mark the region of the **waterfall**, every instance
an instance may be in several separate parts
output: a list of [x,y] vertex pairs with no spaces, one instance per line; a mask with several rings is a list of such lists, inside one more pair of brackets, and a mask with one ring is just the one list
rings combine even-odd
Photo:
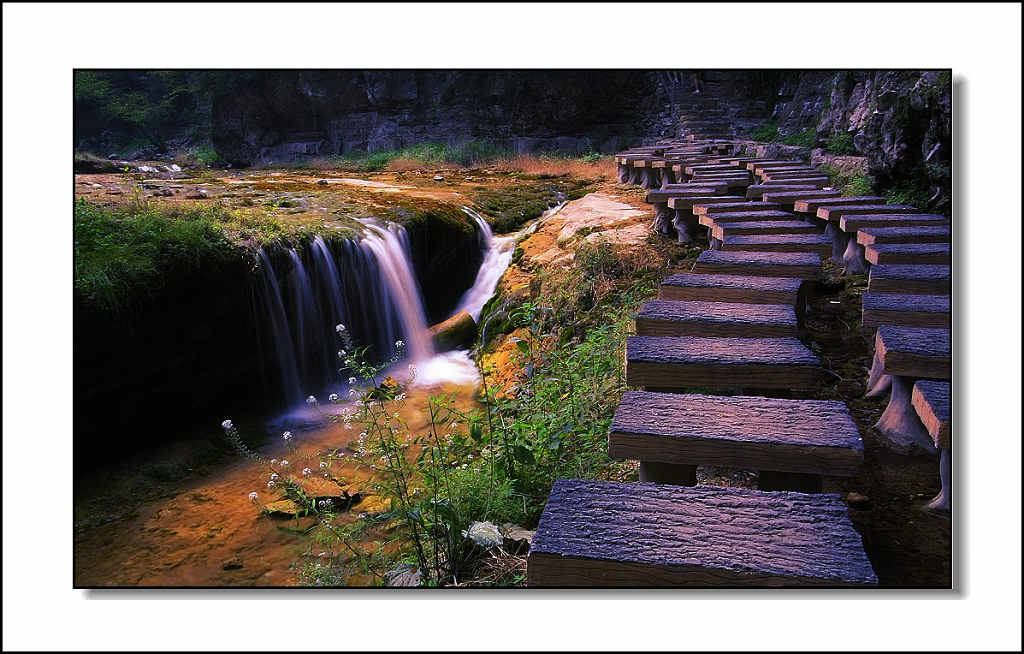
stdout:
[[264,250],[260,249],[258,253],[261,263],[260,269],[263,294],[270,326],[280,370],[280,376],[286,397],[289,402],[298,401],[303,396],[296,365],[296,358],[291,339],[291,334],[286,312],[276,274],[269,258]]
[[494,294],[497,284],[512,260],[517,234],[503,237],[495,237],[490,226],[484,218],[468,207],[462,207],[463,211],[475,219],[480,229],[481,245],[484,250],[484,256],[473,285],[464,293],[457,306],[456,313],[463,310],[469,312],[474,320],[478,320],[484,305]]

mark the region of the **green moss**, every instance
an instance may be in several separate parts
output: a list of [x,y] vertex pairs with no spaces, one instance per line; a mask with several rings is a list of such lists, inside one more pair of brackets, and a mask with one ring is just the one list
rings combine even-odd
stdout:
[[854,135],[850,132],[840,132],[836,131],[830,136],[825,145],[825,150],[830,153],[840,155],[853,155],[857,153],[854,143]]
[[809,147],[813,147],[816,142],[816,131],[812,128],[808,128],[801,131],[795,132],[785,136],[781,141],[787,145]]
[[754,130],[753,131],[750,136],[754,140],[764,142],[775,142],[780,139],[780,135],[778,125],[772,122],[766,122]]
[[588,193],[589,180],[578,180],[547,175],[522,175],[519,182],[534,181],[538,183],[528,185],[521,183],[514,187],[492,189],[475,192],[471,197],[478,210],[489,218],[495,233],[507,233],[540,216],[543,212],[562,201],[576,199]]

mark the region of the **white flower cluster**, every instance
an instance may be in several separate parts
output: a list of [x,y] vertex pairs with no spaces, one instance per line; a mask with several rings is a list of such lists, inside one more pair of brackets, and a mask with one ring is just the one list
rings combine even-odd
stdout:
[[478,545],[487,548],[498,546],[502,544],[504,539],[497,526],[488,521],[483,522],[473,522],[468,529],[462,532],[463,537],[468,538]]
[[291,440],[293,437],[292,433],[290,431],[287,431],[283,432],[282,437],[286,442]]
[[227,419],[222,422],[222,427],[225,431],[229,431],[233,428],[233,424],[231,420]]
[[258,493],[256,492],[251,492],[248,497],[249,497],[250,502],[254,502],[255,503],[258,499]]
[[328,396],[328,401],[332,403],[336,403],[339,401],[339,397],[337,394],[333,393]]
[[307,405],[312,406],[317,406],[319,401],[315,398],[316,397],[311,395],[307,397],[305,401]]

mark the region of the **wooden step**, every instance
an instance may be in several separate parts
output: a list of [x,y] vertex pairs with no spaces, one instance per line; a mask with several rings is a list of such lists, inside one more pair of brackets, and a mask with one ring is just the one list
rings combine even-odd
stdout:
[[729,164],[702,164],[689,165],[684,169],[687,174],[692,175],[702,172],[721,171],[730,171],[742,172],[745,174],[750,174],[740,167]]
[[571,587],[872,586],[878,583],[860,536],[854,529],[844,501],[837,495],[772,492],[709,486],[683,487],[668,485],[559,479],[554,483],[529,552],[526,585]]
[[795,338],[672,337],[631,336],[626,339],[626,384],[632,386],[645,387],[650,390],[676,390],[692,388],[726,389],[735,388],[769,389],[774,388],[809,390],[817,387],[821,380],[821,370],[818,359],[805,345]]
[[797,201],[803,199],[833,197],[838,197],[841,193],[837,190],[818,190],[814,191],[796,191],[774,192],[770,191],[763,194],[763,200],[766,201],[778,202],[784,205],[792,205]]
[[701,215],[727,212],[746,211],[778,210],[780,205],[776,203],[759,201],[755,202],[741,200],[730,203],[694,203],[692,211],[695,215]]
[[869,274],[868,292],[873,293],[921,294],[930,295],[949,295],[951,290],[951,271],[949,265],[894,265],[884,264],[873,266]]
[[669,198],[677,197],[690,198],[704,198],[715,195],[717,189],[713,187],[706,187],[698,186],[691,189],[683,190],[671,190],[653,189],[648,191],[645,197],[645,201],[652,204],[657,203],[666,203]]
[[707,250],[700,254],[694,266],[694,272],[717,274],[735,274],[751,276],[788,277],[812,280],[820,277],[821,261],[819,255],[811,253],[728,252]]
[[831,186],[830,180],[826,178],[812,178],[798,177],[800,178],[776,179],[763,180],[758,183],[759,186],[774,186],[781,187],[797,185],[811,186],[813,190],[823,190]]
[[824,198],[800,200],[794,203],[794,211],[800,213],[809,213],[816,216],[817,209],[822,206],[843,206],[866,205],[884,203],[884,198],[876,196],[850,196],[848,197],[840,197],[832,199]]
[[704,214],[699,217],[700,224],[710,227],[720,222],[740,223],[741,222],[792,222],[794,218],[793,214],[779,210],[765,209],[767,210],[745,211],[733,211],[718,213]]
[[751,200],[760,200],[765,192],[802,191],[812,191],[818,189],[817,185],[797,184],[774,185],[754,184],[746,188],[746,199]]
[[712,214],[714,224],[709,226],[713,237],[723,241],[732,236],[751,235],[784,234],[820,234],[820,228],[805,222],[797,220],[781,220],[734,222],[725,222],[717,219],[717,215]]
[[881,361],[885,374],[902,376],[917,379],[951,379],[951,345],[949,329],[909,327],[884,325],[877,329],[875,337],[875,356]]
[[874,227],[929,226],[948,225],[949,219],[939,214],[922,214],[918,213],[896,214],[875,213],[870,214],[843,216],[839,221],[839,227],[841,231],[853,234],[864,228]]
[[822,181],[826,183],[830,181],[827,175],[816,174],[811,172],[782,172],[766,175],[762,178],[764,182],[771,181],[806,180]]
[[764,171],[776,168],[790,167],[803,164],[804,163],[796,160],[774,160],[770,161],[757,163],[748,163],[746,167],[757,175],[761,175]]
[[857,230],[857,242],[862,245],[868,245],[888,243],[949,243],[951,239],[951,228],[947,225],[938,225],[934,226],[882,227],[862,227]]
[[900,214],[921,213],[918,208],[908,205],[893,205],[880,203],[878,204],[866,204],[838,205],[828,204],[819,206],[816,213],[817,217],[825,220],[838,221],[844,216],[851,216],[865,214],[887,214],[891,215]]
[[716,196],[705,197],[699,200],[690,198],[670,197],[667,202],[668,206],[673,209],[679,210],[690,211],[694,203],[698,202],[702,204],[733,203],[743,201],[743,197],[732,195],[720,195]]
[[688,273],[677,273],[663,280],[658,292],[658,299],[671,300],[709,302],[727,302],[761,304],[776,304],[794,307],[798,305],[798,300],[804,280],[795,278]]
[[914,385],[911,398],[911,403],[937,448],[951,448],[951,386],[949,382],[945,382],[926,380],[918,380]]
[[916,327],[947,328],[951,327],[950,295],[918,295],[887,293],[865,293],[862,297],[862,326],[868,330],[884,325],[899,325]]
[[860,473],[863,460],[863,441],[846,405],[840,401],[776,399],[750,396],[724,396],[626,391],[609,428],[609,457],[618,460],[628,459],[679,465],[704,465],[833,476],[853,476]]
[[750,235],[732,236],[721,245],[723,251],[787,252],[816,252],[822,259],[830,256],[832,249],[832,239],[822,234],[768,234],[766,235]]
[[793,306],[740,303],[660,300],[651,300],[642,305],[635,320],[637,334],[641,336],[730,336],[755,338],[794,337],[798,335],[798,324],[796,312]]
[[872,264],[949,264],[951,260],[951,245],[947,243],[887,243],[865,246],[865,259]]

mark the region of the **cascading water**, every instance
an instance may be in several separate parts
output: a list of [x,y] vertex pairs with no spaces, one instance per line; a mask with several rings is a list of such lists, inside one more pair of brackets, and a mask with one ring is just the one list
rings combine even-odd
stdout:
[[515,244],[518,234],[495,238],[490,226],[484,218],[468,207],[462,207],[463,211],[475,219],[480,229],[481,240],[484,251],[484,257],[479,269],[473,286],[464,293],[457,306],[456,313],[463,310],[469,312],[474,320],[478,320],[485,304],[493,295],[500,279],[510,264],[514,253]]

